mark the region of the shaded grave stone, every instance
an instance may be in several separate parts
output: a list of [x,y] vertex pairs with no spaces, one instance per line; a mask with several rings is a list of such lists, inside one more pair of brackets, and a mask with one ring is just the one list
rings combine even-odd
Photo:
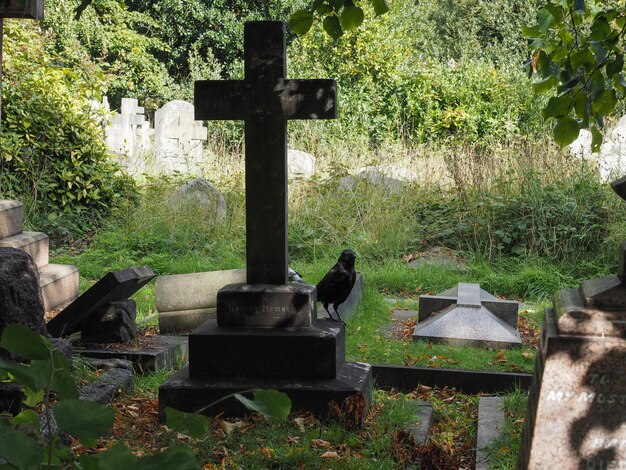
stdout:
[[134,377],[132,371],[125,368],[110,368],[103,373],[93,382],[81,387],[79,394],[80,399],[92,401],[102,404],[107,404],[113,400],[119,393],[131,393],[134,389]]
[[[618,275],[583,281],[577,289],[563,289],[555,295],[554,306],[545,312],[540,350],[538,354],[518,460],[518,468],[538,469],[552,467],[580,469],[596,469],[623,468],[626,464],[626,375],[624,369],[626,362],[626,288],[624,284],[626,260],[626,242],[620,246],[620,259]],[[615,192],[623,198],[626,191],[626,176],[611,183]]]
[[345,362],[345,325],[316,320],[316,287],[297,282],[288,283],[287,228],[287,120],[334,118],[336,86],[333,80],[286,80],[286,32],[284,22],[246,22],[244,31],[245,80],[201,81],[195,84],[196,119],[245,120],[246,224],[246,282],[227,285],[218,292],[216,320],[209,320],[190,335],[190,364],[178,372],[159,389],[160,418],[164,418],[164,409],[169,406],[183,411],[210,414],[242,415],[248,412],[237,400],[226,400],[205,410],[207,404],[231,393],[254,388],[271,388],[287,393],[292,401],[292,410],[304,410],[327,417],[332,401],[340,405],[348,398],[359,402],[354,420],[361,424],[367,413],[371,396],[371,367],[366,364]]
[[413,335],[414,340],[424,340],[449,344],[480,347],[505,348],[521,346],[521,339],[517,328],[518,310],[519,302],[501,300],[481,289],[478,284],[460,283],[455,287],[436,296],[424,295],[420,297],[419,306],[418,323],[415,328]]

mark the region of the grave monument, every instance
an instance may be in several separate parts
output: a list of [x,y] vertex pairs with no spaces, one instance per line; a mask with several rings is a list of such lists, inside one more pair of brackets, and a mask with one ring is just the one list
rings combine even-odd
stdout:
[[413,340],[422,340],[464,346],[496,348],[507,348],[521,346],[521,340],[517,327],[519,302],[499,299],[480,288],[479,284],[465,283],[460,283],[456,286],[436,296],[424,295],[420,296],[418,321],[413,334]]
[[[367,413],[370,399],[371,365],[345,362],[345,326],[340,323],[316,320],[316,287],[300,283],[288,283],[287,226],[287,121],[291,119],[330,119],[336,116],[335,99],[336,89],[334,80],[286,80],[286,49],[284,22],[246,22],[244,30],[245,80],[201,81],[195,84],[196,119],[245,120],[246,219],[246,282],[227,285],[217,293],[217,319],[207,321],[189,335],[189,366],[182,369],[159,389],[161,419],[166,406],[193,413],[227,394],[255,388],[271,388],[285,392],[290,396],[294,410],[305,410],[327,416],[332,401],[340,406],[348,398],[358,401],[356,421],[362,422]],[[246,413],[245,408],[234,400],[226,400],[202,413],[236,415]]]
[[[563,289],[555,295],[553,308],[546,309],[540,348],[538,352],[518,461],[518,469],[566,468],[571,469],[597,469],[626,468],[626,376],[624,369],[626,358],[626,241],[620,246],[620,261],[617,275],[583,281],[577,289]],[[611,183],[617,194],[626,200],[626,176]]]

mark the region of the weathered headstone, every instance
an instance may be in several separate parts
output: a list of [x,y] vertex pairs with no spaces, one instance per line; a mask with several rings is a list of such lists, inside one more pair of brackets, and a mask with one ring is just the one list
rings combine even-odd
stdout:
[[[581,469],[625,468],[626,464],[626,415],[624,411],[626,403],[626,294],[625,278],[626,242],[621,245],[618,275],[581,282],[579,289],[565,289],[555,294],[554,309],[547,309],[544,318],[541,347],[538,354],[518,462],[518,469],[540,469],[553,467]],[[612,183],[615,192],[623,198],[626,191],[626,176]]]
[[221,222],[225,220],[227,215],[227,208],[225,200],[221,192],[212,184],[204,178],[196,178],[185,183],[174,191],[169,200],[170,207],[175,211],[181,211],[188,210],[193,212],[194,216],[210,221]]
[[130,166],[138,164],[135,161],[142,151],[149,151],[149,146],[150,126],[144,114],[144,108],[138,105],[138,100],[130,98],[122,98],[120,113],[113,116],[105,130],[105,140],[109,148],[117,154],[126,156],[131,162],[127,162]]
[[194,120],[194,106],[190,103],[180,100],[175,100],[166,104],[155,113],[155,136],[154,145],[156,170],[165,173],[179,172],[184,174],[198,172],[203,161],[203,143],[207,140],[208,134],[207,128],[203,126],[202,121]]
[[315,173],[316,160],[314,156],[308,153],[302,151],[289,149],[288,152],[288,174],[289,178],[298,178],[309,179],[313,177]]
[[50,334],[55,337],[72,334],[81,328],[82,323],[108,303],[120,300],[126,300],[156,276],[148,267],[133,267],[121,271],[111,272],[106,275],[56,316],[48,322],[47,327]]
[[[300,283],[288,283],[287,242],[287,120],[293,119],[335,118],[335,83],[331,80],[286,80],[286,39],[285,24],[281,22],[248,22],[244,30],[245,80],[201,81],[195,84],[196,119],[245,120],[246,218],[246,283],[228,285],[219,291],[217,297],[217,321],[209,320],[189,336],[190,365],[173,376],[159,391],[161,418],[165,407],[170,406],[187,411],[197,411],[206,404],[235,391],[253,388],[273,388],[286,392],[292,400],[293,408],[326,415],[330,401],[341,402],[355,395],[364,405],[358,408],[358,421],[362,422],[368,410],[370,397],[371,366],[365,364],[345,362],[345,326],[341,323],[316,321],[315,287]],[[245,413],[245,409],[237,403],[225,401],[202,412],[209,414],[224,412],[233,415]]]
[[420,297],[418,323],[415,328],[413,335],[413,340],[425,340],[450,344],[483,347],[504,348],[520,346],[521,340],[517,329],[518,309],[518,302],[501,300],[481,289],[478,284],[460,283],[455,287],[436,296],[424,295]]

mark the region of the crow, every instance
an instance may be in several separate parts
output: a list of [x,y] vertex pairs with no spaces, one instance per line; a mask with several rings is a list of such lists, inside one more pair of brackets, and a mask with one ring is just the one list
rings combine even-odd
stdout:
[[356,256],[352,250],[346,248],[341,254],[337,262],[330,271],[326,273],[316,286],[317,292],[317,300],[322,303],[331,320],[336,321],[328,309],[328,305],[332,303],[335,312],[340,322],[342,320],[337,310],[338,306],[346,300],[356,280],[356,273],[354,268]]

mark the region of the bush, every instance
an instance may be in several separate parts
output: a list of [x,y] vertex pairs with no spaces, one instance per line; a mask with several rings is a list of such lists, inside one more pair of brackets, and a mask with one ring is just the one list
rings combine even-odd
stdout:
[[64,219],[56,224],[69,223],[78,230],[90,230],[124,198],[133,198],[136,190],[133,182],[112,159],[104,142],[102,129],[97,117],[89,106],[88,98],[97,97],[102,83],[98,74],[85,76],[81,71],[56,65],[56,57],[46,52],[40,31],[23,24],[7,23],[5,85],[3,96],[2,133],[0,137],[0,193],[3,197],[18,198],[29,204],[36,204],[39,212],[47,214],[48,220]]

